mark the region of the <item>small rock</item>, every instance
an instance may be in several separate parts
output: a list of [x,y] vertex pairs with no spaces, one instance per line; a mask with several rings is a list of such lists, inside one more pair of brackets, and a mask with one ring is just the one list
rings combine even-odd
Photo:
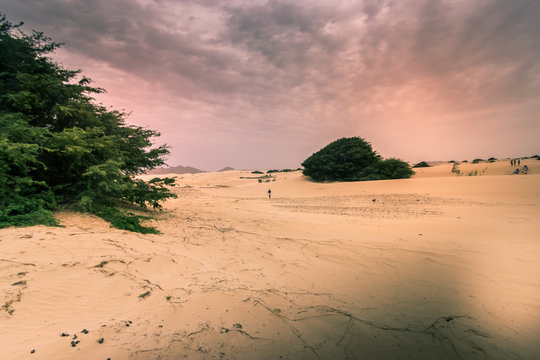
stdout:
[[35,349],[33,349],[29,352],[32,354],[35,353]]
[[104,338],[100,338],[98,341],[99,344],[102,344],[104,342]]
[[143,299],[151,294],[151,292],[149,291],[144,292],[146,293],[140,294],[138,297],[142,299]]
[[69,334],[65,333],[61,333],[61,337],[65,337],[70,336]]

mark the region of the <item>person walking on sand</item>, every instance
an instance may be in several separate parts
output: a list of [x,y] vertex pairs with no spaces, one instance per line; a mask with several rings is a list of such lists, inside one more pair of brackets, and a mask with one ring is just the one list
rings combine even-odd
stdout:
[[514,159],[511,159],[510,162],[510,163],[513,168],[514,164]]
[[272,190],[268,189],[268,196],[270,200],[271,198],[271,191]]
[[520,166],[520,159],[518,159],[517,162],[518,166]]

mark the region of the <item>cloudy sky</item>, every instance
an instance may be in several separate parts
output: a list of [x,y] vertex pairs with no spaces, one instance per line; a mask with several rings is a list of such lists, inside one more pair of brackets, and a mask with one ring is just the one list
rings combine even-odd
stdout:
[[129,122],[161,131],[160,141],[172,146],[168,165],[188,165],[207,170],[217,170],[225,166],[237,168],[296,168],[307,157],[333,140],[347,136],[363,136],[383,157],[396,157],[413,162],[424,160],[456,160],[533,155],[540,151],[540,1],[534,0],[290,0],[284,1],[138,0],[3,0],[0,9],[13,24],[24,20],[26,30],[37,29],[66,45],[53,56],[68,68],[81,70],[109,93],[97,98],[102,104],[131,112]]

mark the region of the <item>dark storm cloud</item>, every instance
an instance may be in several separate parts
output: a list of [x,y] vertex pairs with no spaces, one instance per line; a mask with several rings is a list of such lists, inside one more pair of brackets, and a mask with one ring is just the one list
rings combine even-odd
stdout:
[[[479,1],[462,3],[447,1],[368,1],[356,4],[335,2],[279,1],[234,3],[205,1],[193,2],[157,1],[153,2],[121,1],[99,1],[35,0],[9,3],[6,9],[10,18],[17,17],[67,43],[67,48],[141,76],[164,79],[179,90],[186,90],[185,95],[240,94],[270,99],[276,91],[287,91],[294,87],[307,86],[321,92],[322,97],[343,95],[343,91],[363,93],[373,87],[407,83],[416,76],[452,81],[457,90],[474,92],[483,83],[489,85],[488,92],[504,98],[504,89],[511,88],[523,95],[537,86],[540,45],[540,4],[536,1]],[[214,22],[204,23],[208,13],[212,14]],[[497,73],[489,68],[503,69]]]
[[[190,99],[207,105],[207,126],[243,132],[250,130],[264,133],[276,128],[295,135],[305,132],[347,135],[344,129],[376,128],[387,121],[394,123],[434,120],[425,126],[451,127],[443,122],[465,122],[475,113],[496,112],[499,107],[527,103],[530,109],[540,110],[540,6],[540,2],[533,0],[477,0],[473,1],[435,0],[402,1],[392,0],[342,1],[250,1],[94,0],[7,0],[2,7],[12,22],[25,21],[29,28],[40,30],[65,43],[68,50],[162,87],[168,98]],[[493,116],[492,121],[503,123],[509,119]]]

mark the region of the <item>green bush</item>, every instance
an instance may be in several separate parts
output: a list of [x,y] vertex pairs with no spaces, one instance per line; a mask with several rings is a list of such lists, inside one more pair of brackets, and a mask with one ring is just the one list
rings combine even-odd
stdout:
[[414,173],[409,164],[399,159],[390,158],[381,161],[377,163],[375,167],[376,171],[373,175],[375,180],[377,178],[382,179],[395,179],[410,178]]
[[375,180],[403,178],[407,178],[413,175],[414,173],[407,163],[397,159],[391,159],[385,160],[372,149],[371,144],[358,137],[342,138],[335,141],[313,154],[302,163],[303,168],[304,166],[303,174],[310,177],[316,181],[352,181]]
[[414,165],[413,168],[417,168],[430,167],[430,166],[427,162],[423,161],[421,162],[420,162]]
[[474,164],[481,163],[479,162],[483,162],[486,160],[482,159],[478,158],[479,159],[475,159],[471,162]]
[[263,172],[261,171],[255,170],[257,171],[253,171],[250,173],[255,174],[263,174]]
[[488,162],[492,163],[497,161],[497,159],[493,157],[490,157],[488,160]]
[[120,210],[126,206],[161,208],[161,202],[174,196],[167,187],[175,181],[171,179],[156,179],[146,182],[134,177],[163,164],[163,157],[169,153],[166,146],[151,148],[151,139],[160,134],[155,131],[126,124],[126,114],[94,103],[91,95],[105,90],[89,86],[90,80],[80,75],[80,71],[67,70],[45,56],[61,46],[37,31],[28,36],[20,30],[20,25],[14,25],[7,21],[5,15],[0,14],[0,107],[0,227],[41,224],[50,225],[58,224],[52,212],[62,206],[95,214],[111,222],[113,226],[134,231],[153,232],[139,223],[147,218]]
[[287,172],[291,172],[295,170],[289,169],[282,169],[280,170],[276,169],[272,169],[265,172],[268,174],[272,173]]

